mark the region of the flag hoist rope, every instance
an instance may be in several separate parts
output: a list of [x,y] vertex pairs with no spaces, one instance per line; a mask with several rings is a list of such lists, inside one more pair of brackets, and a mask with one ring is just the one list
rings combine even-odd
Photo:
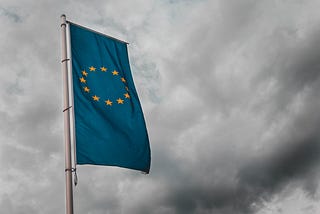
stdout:
[[67,27],[66,20],[66,16],[61,14],[61,40],[62,50],[61,54],[62,72],[63,80],[64,102],[63,110],[64,118],[64,131],[65,153],[65,167],[66,189],[66,214],[73,214],[73,199],[72,172],[76,170],[72,167],[71,152],[71,144],[70,115],[70,111],[71,107],[69,103],[69,83],[68,66],[67,62],[70,60],[67,57],[67,46],[66,25]]

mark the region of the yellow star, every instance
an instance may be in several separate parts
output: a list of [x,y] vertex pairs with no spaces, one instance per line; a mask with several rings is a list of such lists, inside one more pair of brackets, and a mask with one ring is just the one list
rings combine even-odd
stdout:
[[92,66],[88,68],[91,70],[89,71],[95,71],[96,69],[96,68]]
[[113,102],[108,99],[108,100],[105,101],[106,105],[108,105],[112,106],[112,104]]
[[86,76],[86,78],[88,74],[84,69],[82,72],[83,76]]
[[123,104],[124,100],[123,100],[120,98],[117,99],[118,104]]
[[85,88],[84,86],[84,91],[88,93],[90,92],[90,89],[86,86]]
[[130,98],[130,97],[129,93],[126,93],[124,94],[125,98]]
[[80,79],[81,83],[86,83],[86,81],[82,76]]
[[121,81],[125,83],[126,82],[125,77],[124,79],[122,76]]
[[107,67],[106,69],[104,66],[100,68],[102,72],[106,72],[107,71]]
[[112,73],[114,75],[118,75],[119,71],[118,73],[115,69]]
[[99,101],[100,97],[99,97],[95,95],[93,96],[92,97],[94,101]]

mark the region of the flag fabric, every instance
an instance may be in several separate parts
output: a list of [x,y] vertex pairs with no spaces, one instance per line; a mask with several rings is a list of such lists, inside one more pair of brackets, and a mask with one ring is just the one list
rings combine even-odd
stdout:
[[150,166],[150,149],[148,135],[142,110],[134,84],[130,68],[127,50],[127,43],[115,39],[69,22],[70,30],[71,49],[72,59],[72,72],[74,103],[76,150],[76,154],[77,164],[87,164],[116,166],[143,171],[149,174]]

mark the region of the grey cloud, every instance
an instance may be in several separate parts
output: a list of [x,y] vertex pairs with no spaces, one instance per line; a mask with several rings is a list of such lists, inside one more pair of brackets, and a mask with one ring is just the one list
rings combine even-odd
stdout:
[[265,158],[257,158],[257,160],[251,160],[252,162],[239,171],[239,188],[245,192],[245,199],[242,199],[242,203],[248,206],[254,202],[258,202],[262,199],[269,200],[271,195],[276,192],[280,191],[289,183],[295,180],[310,176],[310,170],[318,164],[319,160],[318,155],[320,146],[319,139],[307,139],[304,141],[290,145],[286,144],[286,148],[282,148],[277,154],[273,154],[271,157]]
[[0,24],[6,31],[1,34],[0,97],[0,139],[1,165],[4,170],[0,174],[0,208],[7,213],[64,213],[64,172],[62,98],[61,87],[59,29],[59,16],[64,12],[70,20],[128,41],[131,66],[147,121],[152,151],[152,167],[150,175],[145,176],[138,173],[112,167],[78,166],[79,185],[75,189],[75,213],[151,213],[155,214],[172,213],[216,213],[227,214],[257,213],[264,208],[264,204],[286,189],[303,189],[309,204],[315,204],[319,193],[319,133],[320,119],[318,94],[320,86],[318,58],[319,54],[318,4],[315,0],[302,5],[297,1],[155,1],[140,0],[124,2],[84,1],[51,2],[47,1],[24,3],[6,0],[0,10]]
[[17,23],[18,22],[22,22],[22,17],[12,9],[0,8],[0,15],[6,16],[8,18],[12,21]]

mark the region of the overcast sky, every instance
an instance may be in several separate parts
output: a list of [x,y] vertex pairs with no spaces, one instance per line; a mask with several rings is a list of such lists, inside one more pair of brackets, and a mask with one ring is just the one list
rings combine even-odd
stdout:
[[151,173],[144,175],[136,171],[114,167],[78,166],[79,183],[74,192],[75,214],[212,214],[313,214],[320,213],[320,131],[320,23],[320,0],[229,0],[178,0],[74,1],[36,1],[0,0],[0,99],[0,213],[21,214],[56,214],[65,212],[65,193],[61,66],[60,15],[64,13],[69,20],[129,42],[128,47],[132,73],[144,112],[150,139],[152,155]]

